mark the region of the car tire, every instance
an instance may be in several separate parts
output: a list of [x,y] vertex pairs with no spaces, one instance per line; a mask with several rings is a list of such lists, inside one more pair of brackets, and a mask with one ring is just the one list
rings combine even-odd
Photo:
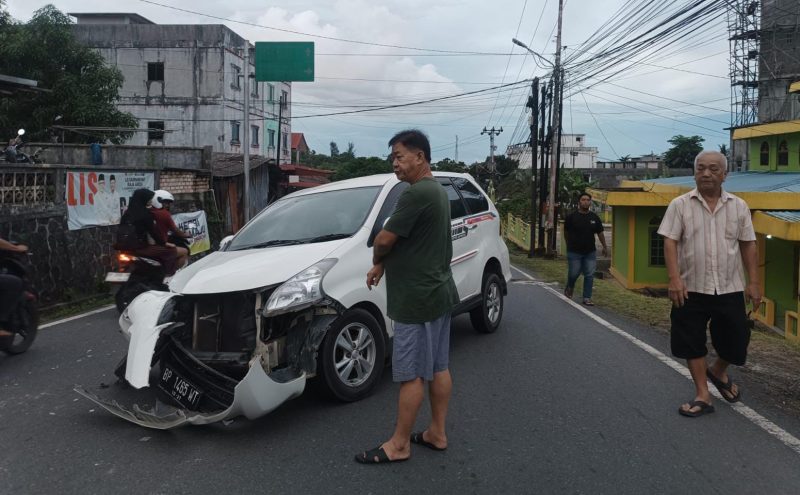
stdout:
[[357,308],[349,310],[332,324],[325,337],[321,347],[318,369],[324,391],[334,398],[344,402],[352,402],[360,400],[370,395],[379,382],[382,375],[385,362],[386,346],[383,329],[373,315],[364,309]]
[[479,333],[492,333],[496,331],[499,326],[502,319],[504,304],[501,278],[495,272],[487,272],[484,276],[481,295],[481,301],[479,306],[470,311],[470,319],[473,326]]

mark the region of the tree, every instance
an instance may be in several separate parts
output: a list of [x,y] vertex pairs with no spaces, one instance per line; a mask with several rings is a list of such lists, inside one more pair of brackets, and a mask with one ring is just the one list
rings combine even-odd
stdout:
[[467,165],[463,162],[457,162],[449,158],[444,158],[438,162],[432,163],[431,168],[436,171],[463,173],[467,172]]
[[560,213],[564,216],[573,210],[577,208],[579,197],[589,188],[594,186],[594,183],[587,180],[582,171],[578,169],[566,169],[562,166],[559,172],[558,200],[560,204]]
[[695,156],[703,150],[702,144],[705,140],[700,136],[690,136],[676,135],[667,141],[673,146],[665,153],[664,158],[665,163],[668,168],[693,168]]
[[339,155],[339,149],[337,143],[331,140],[330,145],[330,153],[331,157],[335,157]]
[[631,155],[625,155],[618,158],[618,159],[622,164],[623,162],[623,168],[625,168],[624,165],[625,164],[631,161]]
[[11,20],[10,16],[5,7],[5,0],[0,0],[0,28],[10,24]]
[[[27,128],[26,138],[33,140],[47,138],[48,129],[59,115],[59,125],[136,128],[139,122],[131,114],[119,111],[115,105],[124,78],[119,70],[106,64],[99,53],[77,42],[72,34],[70,18],[50,4],[36,11],[28,25],[11,21],[0,25],[0,73],[35,80],[46,90],[32,95],[16,95],[0,99],[0,136],[13,135],[18,128]],[[68,133],[64,139],[73,142],[87,142],[108,139],[115,143],[123,142],[131,133],[110,131],[87,134]]]
[[347,150],[344,154],[350,157],[350,158],[354,158],[355,156],[355,147],[353,142],[348,142],[348,146]]
[[720,144],[719,147],[719,152],[725,156],[728,157],[728,148],[726,144]]

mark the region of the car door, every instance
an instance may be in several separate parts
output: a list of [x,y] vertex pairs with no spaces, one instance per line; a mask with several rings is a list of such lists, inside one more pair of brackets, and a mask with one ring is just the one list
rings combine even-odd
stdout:
[[462,264],[465,274],[464,288],[472,295],[480,293],[482,289],[484,267],[488,254],[492,251],[490,243],[497,237],[499,230],[499,219],[491,212],[488,199],[469,179],[462,177],[452,177],[451,181],[462,198],[466,208],[466,215],[464,219],[464,224],[467,234],[462,240],[464,252]]
[[438,177],[437,179],[446,191],[450,204],[453,253],[451,268],[454,280],[458,290],[459,296],[462,301],[473,295],[475,291],[470,280],[472,278],[469,272],[470,260],[478,252],[472,248],[468,233],[468,228],[466,223],[467,209],[462,197],[449,177]]

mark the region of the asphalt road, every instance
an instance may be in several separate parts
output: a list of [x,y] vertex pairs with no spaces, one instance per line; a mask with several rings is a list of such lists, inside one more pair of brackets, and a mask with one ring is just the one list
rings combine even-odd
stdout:
[[[668,351],[666,337],[597,309],[591,311],[641,341],[637,343],[582,312],[549,287],[527,282],[515,271],[500,330],[492,335],[477,335],[463,315],[453,321],[451,368],[455,382],[449,422],[450,449],[441,453],[414,446],[410,462],[368,467],[353,462],[354,453],[377,445],[389,435],[393,426],[397,388],[391,383],[389,369],[375,395],[355,404],[334,404],[309,392],[258,421],[238,420],[228,425],[183,428],[166,432],[143,429],[112,416],[71,391],[75,384],[94,386],[115,381],[111,370],[124,352],[124,341],[116,330],[116,313],[108,311],[44,329],[29,353],[11,358],[0,354],[0,493],[140,493],[459,493],[746,493],[787,494],[800,492],[800,446],[788,447],[800,434],[800,422],[773,409],[765,392],[752,389],[743,381],[745,415],[717,399],[717,413],[694,420],[677,415],[677,406],[694,394],[689,381],[655,353]],[[418,426],[423,427],[430,412],[424,407]],[[648,353],[642,341],[654,348]]]

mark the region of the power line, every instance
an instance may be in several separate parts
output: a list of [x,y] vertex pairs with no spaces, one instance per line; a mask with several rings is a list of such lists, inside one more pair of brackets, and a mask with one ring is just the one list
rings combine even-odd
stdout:
[[505,53],[485,52],[426,48],[370,42],[365,41],[334,37],[302,32],[298,31],[270,26],[223,17],[164,4],[151,0],[138,0],[142,2],[173,10],[232,23],[234,23],[276,31],[315,38],[369,46],[376,46],[390,48],[395,48],[416,51],[450,54],[475,55],[508,55]]

